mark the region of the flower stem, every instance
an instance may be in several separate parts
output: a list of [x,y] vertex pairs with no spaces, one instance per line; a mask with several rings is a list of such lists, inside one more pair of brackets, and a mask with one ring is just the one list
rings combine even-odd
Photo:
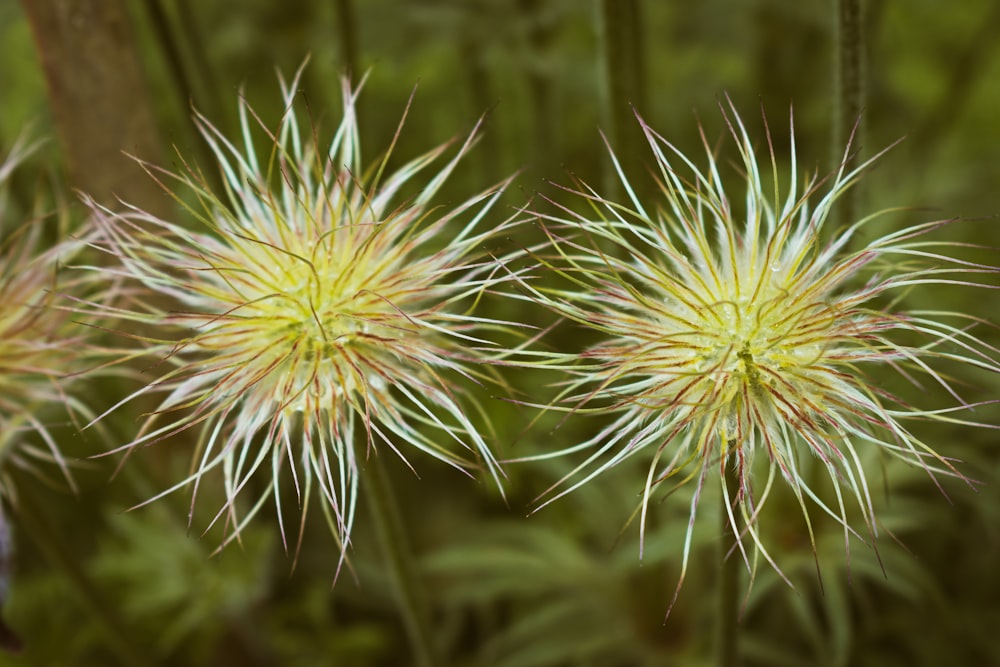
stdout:
[[[432,635],[424,593],[417,576],[415,563],[403,530],[399,507],[381,456],[374,453],[366,457],[365,476],[361,484],[384,559],[394,586],[399,610],[413,651],[413,664],[419,667],[433,667],[441,664]],[[359,457],[365,453],[359,450]]]
[[[204,62],[197,66],[189,66],[186,54],[198,55],[197,36],[190,24],[176,30],[163,0],[153,0],[144,4],[150,24],[170,75],[171,81],[184,111],[183,115],[192,137],[200,138],[197,124],[187,105],[192,105],[221,125],[222,115],[216,87],[209,80],[211,70]],[[198,147],[200,160],[206,165],[215,163],[208,143],[198,140],[193,143]],[[215,170],[206,170],[206,178],[213,180],[213,186],[221,187],[221,181]]]
[[[719,574],[716,616],[716,667],[736,667],[740,664],[739,653],[739,590],[740,570],[743,564],[737,552],[727,556],[730,540],[724,537],[733,532],[727,509],[727,498],[723,498],[720,504],[719,522],[720,536],[718,547]],[[732,466],[725,466],[725,483],[728,499],[734,498],[739,488],[738,476]]]
[[356,81],[361,77],[363,73],[360,68],[358,54],[359,50],[357,38],[358,26],[355,9],[352,0],[335,0],[335,6],[337,29],[337,35],[340,47],[340,64],[349,77]]
[[[630,106],[642,110],[646,105],[644,44],[640,3],[636,0],[599,0],[599,32],[601,36],[603,95],[603,112],[605,117],[602,122],[618,157],[626,164],[636,164],[640,150],[641,135]],[[613,171],[609,170],[606,175],[605,189],[609,193],[621,192],[621,187]]]
[[[835,70],[835,112],[833,137],[835,166],[839,166],[843,158],[844,149],[853,134],[853,153],[844,165],[845,172],[860,164],[863,134],[862,113],[865,102],[865,73],[864,14],[861,0],[836,0]],[[841,220],[844,225],[855,222],[863,194],[858,183],[846,193],[840,209]]]
[[[524,72],[532,115],[534,158],[538,165],[540,174],[544,178],[551,178],[559,165],[553,163],[553,157],[559,153],[555,148],[554,139],[559,135],[553,107],[553,82],[551,74],[537,66],[524,67]],[[539,0],[518,0],[518,7],[526,28],[526,36],[528,47],[535,61],[542,61],[550,49],[553,36],[553,25],[544,18],[547,8],[546,3]]]

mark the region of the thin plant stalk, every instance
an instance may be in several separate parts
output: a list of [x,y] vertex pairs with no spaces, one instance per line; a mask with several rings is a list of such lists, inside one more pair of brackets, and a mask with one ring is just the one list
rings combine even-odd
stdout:
[[359,48],[357,40],[357,19],[352,0],[335,0],[337,35],[340,46],[340,56],[342,67],[349,77],[356,78],[361,76],[358,56]]
[[[724,476],[726,491],[720,503],[719,519],[720,539],[717,547],[719,568],[718,573],[715,646],[717,667],[736,667],[740,664],[739,655],[739,623],[740,609],[739,592],[740,570],[743,564],[738,550],[728,548],[730,541],[726,536],[732,534],[734,529],[730,522],[729,508],[730,500],[739,490],[739,480],[736,468],[726,464]],[[732,516],[739,517],[738,511]]]
[[[524,70],[528,98],[531,111],[531,125],[533,129],[533,156],[543,178],[550,178],[557,167],[553,159],[557,152],[555,115],[553,111],[553,86],[552,76],[542,68],[535,65],[528,65]],[[532,61],[536,63],[542,60],[549,49],[553,38],[553,28],[543,17],[544,3],[537,0],[519,0],[518,8],[526,27],[525,37]]]
[[[200,137],[194,115],[187,113],[188,105],[193,105],[218,122],[222,121],[216,94],[208,95],[202,92],[211,88],[204,85],[197,85],[192,72],[205,72],[202,68],[187,67],[183,53],[192,51],[188,38],[181,42],[180,34],[188,34],[188,27],[182,30],[175,30],[161,0],[154,0],[146,4],[150,22],[180,102],[181,114],[187,121],[188,128],[194,137]],[[203,164],[212,164],[213,156],[209,144],[204,141],[196,141]],[[208,177],[213,179],[213,186],[222,187],[218,177],[212,170],[208,170]]]
[[[459,46],[464,79],[471,98],[473,113],[485,113],[496,104],[497,96],[494,89],[492,69],[485,63],[477,35],[470,29],[462,30],[462,38]],[[480,143],[481,149],[476,158],[481,170],[480,182],[494,182],[500,179],[500,174],[516,169],[516,159],[507,151],[502,150],[499,134],[501,130],[499,126],[494,126],[492,130],[481,135]],[[471,21],[476,18],[471,13],[463,21]]]
[[[862,115],[865,103],[866,73],[864,12],[861,0],[835,0],[836,13],[835,66],[835,117],[833,121],[833,132],[834,160],[838,163],[842,160],[843,147],[851,143],[854,149],[846,156],[846,162],[843,166],[844,172],[851,172],[864,161],[862,153],[864,130]],[[842,225],[852,224],[857,218],[863,195],[862,187],[857,185],[846,192],[840,207],[840,221]]]
[[[637,131],[632,109],[645,109],[645,66],[639,0],[599,0],[598,20],[601,39],[601,78],[603,82],[603,109],[605,130],[620,159],[624,162],[631,163],[638,160],[641,153],[641,136]],[[607,171],[604,185],[612,191],[617,191],[620,187],[613,169]]]
[[365,456],[365,451],[359,446],[358,459],[365,459],[362,488],[383,557],[396,594],[398,609],[410,642],[413,654],[413,664],[417,667],[434,667],[441,664],[428,617],[425,594],[417,574],[417,568],[403,528],[400,510],[382,457],[372,452]]
[[193,66],[192,69],[198,83],[200,105],[218,119],[217,123],[224,123],[228,129],[231,125],[225,115],[226,111],[220,97],[220,91],[225,89],[216,80],[214,67],[207,55],[203,33],[191,7],[191,0],[174,0],[174,8],[179,25],[178,29],[184,38],[182,48]]

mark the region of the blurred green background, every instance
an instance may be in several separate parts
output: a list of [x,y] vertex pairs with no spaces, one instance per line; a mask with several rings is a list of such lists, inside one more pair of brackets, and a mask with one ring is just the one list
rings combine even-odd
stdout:
[[[455,202],[521,169],[504,202],[514,208],[576,175],[600,188],[615,189],[598,129],[602,127],[639,178],[651,160],[638,144],[638,126],[619,124],[631,103],[653,127],[690,155],[701,157],[698,120],[712,143],[725,135],[717,105],[728,93],[761,144],[763,108],[780,152],[787,149],[788,108],[794,107],[800,168],[830,171],[844,148],[835,146],[835,9],[833,0],[620,1],[611,19],[598,0],[128,0],[97,5],[124,9],[122,43],[134,43],[140,86],[108,100],[118,125],[149,108],[153,122],[146,156],[174,169],[179,155],[206,165],[206,153],[189,120],[192,105],[235,138],[236,100],[241,93],[272,127],[281,111],[276,72],[289,76],[310,56],[301,88],[321,136],[329,138],[340,112],[338,76],[350,69],[371,72],[361,100],[362,145],[369,161],[386,148],[415,85],[417,94],[395,155],[402,161],[472,127],[486,113],[484,137],[444,193]],[[331,587],[336,550],[323,525],[310,526],[294,572],[270,513],[262,513],[238,544],[211,558],[219,535],[200,535],[218,507],[206,491],[187,529],[188,499],[183,492],[130,512],[124,510],[168,487],[188,471],[191,443],[171,442],[137,453],[114,478],[116,459],[87,457],[129,441],[136,422],[117,412],[103,430],[84,437],[65,428],[64,451],[84,461],[76,472],[79,494],[11,471],[34,507],[25,524],[13,519],[18,559],[3,613],[27,647],[21,655],[0,654],[0,665],[408,665],[411,659],[382,562],[361,506],[352,551],[355,573]],[[655,508],[644,561],[638,562],[637,526],[626,526],[642,485],[645,462],[622,466],[530,517],[533,498],[573,466],[574,460],[511,468],[506,505],[486,480],[470,480],[434,462],[414,459],[419,479],[395,459],[388,462],[441,644],[455,666],[710,665],[714,604],[713,526],[697,531],[694,566],[669,622],[662,620],[676,581],[687,508],[684,492]],[[797,588],[791,591],[763,567],[743,615],[743,655],[747,665],[1000,665],[1000,457],[993,431],[939,428],[926,438],[981,485],[977,492],[945,479],[945,497],[923,473],[871,457],[871,477],[884,533],[878,554],[855,542],[848,571],[841,532],[818,537],[822,590],[798,510],[774,501],[765,538]],[[1000,122],[1000,4],[992,0],[871,0],[865,4],[867,82],[860,150],[869,156],[905,136],[867,175],[858,203],[863,211],[908,206],[883,218],[886,228],[956,215],[973,219],[947,231],[947,238],[999,246]],[[22,134],[47,141],[14,176],[7,215],[66,206],[74,217],[84,216],[72,190],[85,173],[106,168],[102,157],[73,166],[42,67],[56,47],[32,29],[19,2],[0,0],[0,155]],[[551,420],[524,434],[527,410],[483,392],[496,430],[497,457],[522,456],[583,438],[595,424]],[[969,311],[995,322],[994,298],[980,289],[912,296],[922,305]],[[997,380],[959,370],[956,380],[971,401],[995,398]],[[94,388],[93,403],[106,407],[132,388],[126,380],[105,380]],[[997,410],[982,408],[974,418],[998,424]],[[65,9],[72,1],[24,0]]]

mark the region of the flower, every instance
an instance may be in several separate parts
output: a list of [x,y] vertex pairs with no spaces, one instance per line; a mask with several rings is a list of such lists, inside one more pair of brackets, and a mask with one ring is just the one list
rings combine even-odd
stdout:
[[[187,204],[202,226],[194,231],[135,209],[119,214],[94,206],[103,234],[102,248],[119,260],[117,271],[144,288],[116,314],[143,327],[141,353],[157,357],[157,377],[118,405],[153,391],[164,396],[136,438],[116,451],[133,449],[197,427],[201,438],[194,472],[159,496],[193,483],[193,497],[207,471],[222,468],[226,502],[214,521],[226,515],[229,543],[272,494],[283,539],[285,531],[279,488],[284,465],[290,467],[304,522],[311,495],[317,491],[340,551],[339,571],[348,549],[358,491],[359,439],[371,450],[384,445],[406,460],[405,445],[462,470],[482,466],[499,485],[502,472],[467,410],[472,400],[460,394],[461,380],[484,378],[489,345],[480,334],[505,324],[471,313],[479,298],[508,277],[496,269],[483,246],[497,230],[483,223],[507,183],[489,189],[448,210],[430,203],[474,142],[478,125],[455,153],[411,198],[393,203],[451,144],[442,145],[389,173],[391,147],[374,168],[362,172],[356,103],[361,88],[342,81],[343,117],[327,150],[303,134],[293,108],[299,75],[280,86],[286,111],[273,135],[243,100],[240,104],[240,148],[200,116],[196,117],[223,175],[221,195],[194,170],[171,176],[195,194],[196,204]],[[256,471],[271,468],[267,490],[244,516],[237,512],[236,499]],[[259,163],[253,136],[255,122],[268,134],[269,159]]]
[[[869,230],[873,215],[836,231],[829,229],[830,209],[873,160],[822,179],[813,174],[798,182],[793,123],[791,127],[791,181],[783,197],[778,184],[778,159],[767,131],[768,158],[774,175],[773,196],[766,193],[757,154],[732,102],[721,110],[742,159],[745,210],[736,208],[725,187],[716,155],[701,132],[709,163],[703,171],[639,118],[655,160],[660,201],[642,201],[612,151],[613,164],[628,195],[627,203],[608,200],[582,182],[572,190],[589,204],[592,218],[554,202],[557,212],[538,214],[551,244],[534,256],[565,282],[521,282],[524,295],[599,337],[586,351],[534,351],[526,364],[559,368],[570,375],[552,409],[609,416],[596,434],[569,447],[524,459],[536,460],[585,451],[588,457],[543,495],[546,505],[636,455],[649,461],[639,512],[642,534],[654,489],[694,483],[678,591],[687,568],[697,509],[707,483],[719,484],[736,544],[752,573],[760,556],[781,572],[759,535],[758,520],[776,475],[785,480],[800,506],[815,551],[809,502],[842,526],[847,543],[851,534],[864,538],[849,525],[844,489],[855,499],[872,544],[878,532],[871,494],[859,453],[869,447],[937,474],[963,477],[909,426],[920,421],[995,427],[963,418],[961,413],[976,406],[960,398],[943,366],[1000,371],[996,350],[971,331],[987,323],[975,315],[944,310],[902,310],[902,293],[931,285],[997,287],[976,281],[977,274],[996,275],[997,269],[946,255],[960,244],[922,238],[948,222],[929,222],[885,234],[861,247],[855,247],[861,229]],[[885,374],[895,374],[920,389],[922,378],[947,390],[958,405],[928,409],[912,405],[886,388]],[[823,499],[802,472],[809,459],[820,464],[834,484],[835,501]],[[751,467],[761,455],[768,470],[762,491]]]
[[[7,226],[10,211],[7,200],[0,204],[0,227],[3,233],[0,239],[0,461],[5,469],[8,463],[44,476],[37,463],[56,463],[71,488],[75,488],[68,461],[63,454],[47,413],[53,407],[63,408],[72,420],[78,415],[89,419],[91,414],[84,403],[68,390],[85,367],[89,346],[86,329],[74,322],[73,310],[58,302],[62,297],[91,298],[99,286],[85,275],[75,274],[68,279],[64,264],[78,256],[86,246],[87,232],[81,230],[77,235],[43,249],[44,219],[34,219],[12,227]],[[32,149],[19,140],[0,167],[0,186],[4,185],[15,168]],[[0,479],[0,495],[13,498],[16,492],[6,472]]]

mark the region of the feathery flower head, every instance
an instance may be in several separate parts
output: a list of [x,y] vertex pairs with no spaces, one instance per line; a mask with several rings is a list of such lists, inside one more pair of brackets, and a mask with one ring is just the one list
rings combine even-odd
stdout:
[[[5,202],[0,202],[0,465],[12,464],[43,473],[34,463],[47,461],[56,463],[72,488],[73,482],[67,463],[42,412],[53,406],[67,408],[69,416],[90,414],[85,406],[67,390],[77,372],[81,371],[88,344],[82,327],[73,322],[72,310],[55,303],[58,295],[90,296],[97,286],[84,274],[68,278],[62,267],[86,247],[85,236],[68,239],[43,250],[43,220],[33,220],[17,225],[9,226]],[[4,185],[16,166],[31,149],[19,141],[0,167],[0,188]],[[0,494],[10,495],[16,492],[5,478],[0,483]]]
[[[911,288],[939,284],[980,286],[976,274],[996,274],[998,270],[947,256],[948,243],[923,240],[922,236],[946,223],[932,222],[889,233],[858,249],[852,245],[874,215],[839,230],[828,229],[831,207],[871,161],[821,180],[812,174],[799,184],[792,127],[790,185],[781,196],[775,152],[767,134],[774,193],[766,192],[758,159],[745,126],[731,104],[722,113],[742,159],[743,210],[735,212],[714,154],[702,132],[708,163],[704,171],[640,119],[640,123],[655,157],[661,202],[640,201],[613,152],[613,163],[628,195],[627,204],[608,200],[584,184],[572,191],[588,200],[593,218],[559,205],[557,214],[540,214],[554,252],[540,260],[564,278],[568,286],[547,288],[522,283],[527,295],[572,322],[595,331],[602,339],[583,353],[535,352],[541,365],[562,367],[571,375],[554,406],[575,413],[610,414],[609,422],[587,441],[533,459],[587,451],[587,459],[547,492],[547,503],[583,485],[602,472],[640,453],[650,461],[640,508],[640,530],[645,531],[647,509],[655,487],[695,483],[681,573],[686,571],[696,510],[707,481],[719,482],[739,551],[752,569],[760,556],[779,569],[758,536],[757,519],[778,474],[798,499],[811,539],[810,502],[852,534],[864,538],[849,525],[843,489],[855,498],[870,538],[877,535],[872,499],[858,452],[872,447],[935,473],[962,477],[909,427],[917,420],[992,426],[962,419],[959,413],[974,406],[960,399],[942,366],[964,365],[997,372],[997,351],[969,330],[985,323],[971,314],[943,311],[902,311],[892,298]],[[880,378],[893,373],[920,388],[921,378],[952,393],[958,405],[934,409],[916,407],[888,392]],[[822,499],[801,474],[807,456],[819,462],[834,483],[835,500]],[[751,461],[764,455],[769,472],[763,490],[752,482]],[[749,535],[753,562],[743,542]],[[727,468],[735,483],[726,484]]]
[[[475,140],[477,126],[452,157],[409,198],[398,202],[400,190],[414,182],[450,145],[444,144],[390,172],[387,165],[393,145],[373,168],[362,172],[356,103],[361,88],[342,82],[343,117],[328,149],[302,133],[293,108],[298,78],[281,85],[286,111],[273,135],[243,100],[240,105],[242,147],[234,145],[200,115],[197,122],[222,171],[225,192],[215,192],[195,170],[173,176],[198,197],[190,208],[202,225],[196,232],[136,210],[120,215],[98,209],[106,250],[120,260],[120,272],[146,289],[117,315],[144,325],[156,338],[137,338],[147,354],[157,355],[159,377],[131,397],[156,391],[166,396],[127,449],[157,441],[194,427],[201,428],[200,454],[193,474],[164,493],[194,482],[194,493],[207,470],[223,468],[226,502],[222,512],[232,529],[227,544],[273,493],[284,537],[279,488],[280,471],[288,463],[304,516],[311,494],[316,490],[344,559],[354,518],[359,465],[356,440],[391,449],[405,459],[408,445],[462,470],[483,466],[499,485],[500,470],[484,439],[470,419],[457,380],[481,377],[473,365],[489,356],[479,332],[505,325],[470,313],[480,296],[506,277],[494,269],[482,247],[498,228],[483,222],[505,184],[479,194],[453,208],[431,206],[432,199]],[[263,467],[273,474],[267,491],[244,516],[238,516],[235,499],[252,475]],[[270,157],[260,164],[253,136],[257,124],[268,134]]]

